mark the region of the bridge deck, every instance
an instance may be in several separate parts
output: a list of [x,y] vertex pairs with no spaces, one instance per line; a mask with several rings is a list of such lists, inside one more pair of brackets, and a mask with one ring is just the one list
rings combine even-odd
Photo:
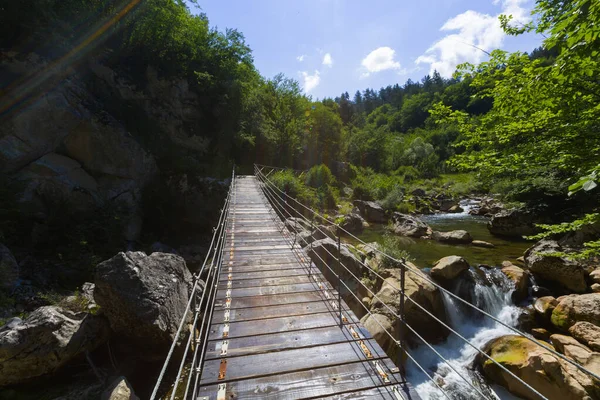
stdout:
[[337,293],[313,264],[309,269],[304,253],[299,255],[292,250],[290,242],[294,238],[286,230],[282,232],[275,219],[275,215],[254,177],[238,177],[227,223],[227,235],[206,356],[200,381],[199,399],[236,399],[249,398],[272,399],[418,399],[417,395],[403,381],[395,366],[342,300],[343,327],[340,327]]

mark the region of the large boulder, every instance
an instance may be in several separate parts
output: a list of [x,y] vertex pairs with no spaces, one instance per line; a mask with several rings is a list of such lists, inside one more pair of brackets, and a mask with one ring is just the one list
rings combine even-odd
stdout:
[[541,240],[525,252],[525,263],[529,270],[537,277],[557,283],[570,291],[581,293],[587,291],[587,286],[585,278],[586,273],[584,267],[579,263],[554,254],[564,250],[556,241],[548,240]]
[[520,238],[528,235],[532,235],[538,232],[540,230],[534,226],[535,218],[532,214],[522,210],[512,209],[514,210],[506,210],[496,214],[492,217],[487,226],[489,231],[493,234],[500,236],[516,237]]
[[0,289],[7,291],[11,291],[17,283],[19,278],[19,266],[16,260],[11,252],[7,247],[0,243]]
[[513,297],[515,301],[520,301],[526,298],[528,294],[529,273],[521,268],[517,266],[513,265],[507,265],[509,266],[504,266],[501,270],[510,280],[513,284],[515,289]]
[[365,219],[366,221],[376,223],[383,223],[387,222],[385,212],[381,205],[376,202],[370,201],[355,200],[353,203],[359,210],[361,214]]
[[467,261],[463,258],[459,256],[447,256],[437,261],[434,266],[431,270],[431,275],[434,279],[443,281],[447,281],[451,280],[455,278],[464,271],[469,269],[470,267]]
[[576,323],[569,328],[569,333],[576,339],[585,344],[595,351],[600,351],[600,327],[589,322],[581,321]]
[[0,386],[19,383],[54,371],[85,352],[93,350],[108,339],[109,333],[108,323],[103,317],[95,316],[82,312],[78,313],[66,310],[56,306],[45,306],[36,310],[23,321],[17,321],[0,328]]
[[[513,335],[507,335],[491,340],[483,349],[486,354],[509,371],[528,384],[548,399],[575,400],[590,400],[596,398],[597,394],[594,383],[591,378],[582,374],[571,365],[540,346],[521,336]],[[539,396],[526,387],[518,380],[489,359],[479,355],[475,361],[482,369],[485,376],[492,381],[506,388],[512,393],[525,399],[538,400]]]
[[558,301],[552,296],[545,296],[537,298],[534,304],[534,309],[537,314],[545,320],[549,321],[551,317],[553,311],[556,307],[558,305]]
[[[440,290],[421,275],[407,270],[405,278],[405,294],[410,300],[405,300],[405,312],[406,322],[418,333],[427,340],[436,341],[444,338],[447,332],[442,325],[416,305],[417,304],[445,323],[446,317],[444,304]],[[396,316],[387,308],[390,307],[397,315],[399,311],[400,297],[398,290],[401,286],[400,281],[401,269],[387,269],[384,274],[388,276],[384,281],[380,289],[372,300],[371,312],[386,315],[392,322],[396,321]],[[411,332],[407,332],[408,336],[412,338],[416,344],[423,344]]]
[[308,222],[301,218],[293,217],[289,217],[291,218],[286,219],[284,224],[289,231],[293,233],[296,232],[298,233],[302,231],[309,231],[311,230],[311,226]]
[[351,213],[343,216],[343,221],[340,225],[343,229],[351,233],[359,233],[363,231],[365,221],[359,214]]
[[446,232],[433,231],[431,237],[435,240],[443,243],[456,244],[468,244],[473,241],[471,235],[467,231],[463,230],[456,230],[452,231]]
[[589,294],[566,296],[562,298],[552,313],[551,320],[554,325],[560,329],[567,330],[576,323],[580,321],[585,321],[600,326],[600,293],[591,293]]
[[416,237],[421,237],[427,235],[430,229],[428,225],[423,222],[419,219],[411,215],[394,212],[392,215],[392,229],[394,233],[405,236]]
[[387,350],[394,346],[393,338],[397,337],[397,324],[393,323],[394,319],[390,318],[389,316],[377,313],[367,314],[360,320],[364,326],[372,336],[378,343],[383,348]]
[[358,256],[358,250],[353,251],[349,245],[341,244],[340,249],[340,257],[342,266],[339,270],[336,259],[338,256],[338,246],[337,242],[329,238],[325,238],[313,242],[307,253],[312,260],[320,269],[329,281],[333,282],[335,277],[333,271],[343,277],[347,277],[351,278],[350,272],[359,278],[362,277],[363,266]]
[[184,315],[192,283],[192,277],[183,259],[177,255],[161,253],[146,254],[142,252],[121,252],[112,258],[99,264],[96,268],[94,298],[108,319],[114,332],[129,340],[142,351],[138,353],[151,359],[164,357],[164,349],[168,348],[174,339],[180,322]]
[[114,380],[102,394],[100,400],[139,400],[139,397],[135,395],[133,389],[125,377],[121,376]]

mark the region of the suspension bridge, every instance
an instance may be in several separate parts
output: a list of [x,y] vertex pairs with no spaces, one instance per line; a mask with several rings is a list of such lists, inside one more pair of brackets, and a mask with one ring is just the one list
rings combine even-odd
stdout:
[[[484,391],[469,375],[462,373],[409,325],[404,318],[404,302],[413,300],[404,293],[405,273],[418,273],[441,290],[476,311],[550,351],[592,377],[600,380],[598,376],[541,342],[505,324],[438,285],[424,273],[411,267],[403,260],[393,260],[401,271],[398,303],[394,306],[382,303],[397,319],[397,329],[380,326],[395,346],[392,360],[360,322],[358,317],[345,300],[352,301],[353,307],[362,306],[361,314],[370,313],[355,293],[356,285],[363,285],[360,278],[342,262],[340,237],[352,235],[280,190],[268,178],[275,169],[255,166],[255,176],[232,176],[230,188],[202,268],[196,276],[190,300],[153,392],[151,398],[208,400],[243,399],[373,399],[416,400],[420,398],[405,376],[404,363],[409,362],[429,379],[431,385],[439,390],[440,398],[455,398],[432,371],[420,365],[404,342],[402,335],[409,331],[464,380],[464,386],[475,398],[496,399],[495,395]],[[533,387],[497,362],[419,304],[413,304],[514,378],[537,398],[546,399],[553,398]],[[327,250],[327,261],[311,248],[314,239],[334,236],[338,250]],[[300,237],[298,223],[309,229],[311,238]],[[365,268],[382,279],[377,272],[364,263]]]

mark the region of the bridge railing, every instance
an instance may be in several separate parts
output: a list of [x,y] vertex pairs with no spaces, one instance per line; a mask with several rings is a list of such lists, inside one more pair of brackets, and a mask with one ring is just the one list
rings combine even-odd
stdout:
[[[310,243],[303,248],[297,245],[299,226],[293,226],[289,236],[290,245],[298,255],[299,260],[303,260],[312,269],[312,261],[327,269],[322,273],[330,272],[329,276],[335,277],[336,282],[330,282],[338,285],[338,297],[342,288],[363,308],[366,314],[373,315],[371,311],[345,282],[348,278],[352,279],[380,303],[398,321],[398,338],[376,318],[372,318],[397,347],[397,365],[403,373],[402,356],[403,353],[431,382],[446,398],[450,399],[454,397],[439,384],[415,358],[406,344],[402,334],[409,331],[430,350],[435,354],[437,358],[460,377],[471,390],[483,399],[495,399],[495,396],[483,393],[470,378],[460,371],[406,321],[404,313],[404,302],[409,302],[444,328],[466,345],[474,349],[479,355],[495,365],[541,399],[548,399],[525,381],[497,361],[405,293],[405,274],[413,274],[432,285],[454,300],[470,308],[480,315],[501,325],[521,337],[548,351],[558,358],[572,365],[585,374],[600,381],[600,376],[589,370],[543,343],[507,324],[490,314],[449,291],[431,279],[428,274],[409,264],[403,259],[397,259],[374,247],[369,245],[353,234],[314,210],[300,202],[275,185],[269,178],[271,172],[275,170],[267,166],[255,165],[255,176],[259,180],[263,194],[271,205],[275,214],[279,215],[281,229],[287,229],[285,221],[294,221],[287,226],[303,221],[303,226],[310,226]],[[393,285],[388,281],[385,283],[397,292],[399,299],[398,311],[384,301],[366,285],[344,263],[340,253],[341,235],[351,238],[356,242],[362,244],[378,255],[387,259],[400,269],[400,287]],[[324,246],[320,249],[327,253],[326,259],[334,260],[336,265],[332,266],[311,248],[316,234],[322,238],[331,237],[334,231],[338,249],[335,255]],[[378,279],[386,280],[381,274],[359,258],[358,260],[363,268]],[[343,270],[345,280],[340,278]],[[315,259],[310,259],[309,254]]]
[[[227,225],[231,204],[235,202],[235,168],[232,174],[231,183],[217,224],[213,231],[211,242],[203,263],[198,273],[194,275],[193,285],[188,302],[177,331],[150,398],[152,400],[156,399],[163,383],[167,371],[177,372],[176,378],[168,390],[170,392],[169,399],[197,399],[199,380],[208,342],[208,338],[221,269],[227,230]],[[175,361],[173,356],[178,346],[183,353],[178,365]],[[181,384],[186,385],[183,397],[177,392]],[[192,321],[184,335],[184,326]]]

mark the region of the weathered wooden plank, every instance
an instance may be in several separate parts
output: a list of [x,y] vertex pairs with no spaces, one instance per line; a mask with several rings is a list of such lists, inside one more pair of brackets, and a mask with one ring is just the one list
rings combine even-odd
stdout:
[[[235,298],[251,296],[258,296],[278,294],[289,293],[302,292],[318,290],[318,287],[313,283],[305,283],[301,284],[276,286],[259,287],[231,289],[231,297]],[[216,297],[218,299],[224,299],[226,296],[226,290],[219,290]],[[326,283],[324,284],[328,286],[328,290],[332,287]]]
[[[247,272],[239,272],[239,270],[232,268],[232,281],[244,280],[248,279],[249,280],[268,278],[299,276],[307,275],[308,269],[298,266],[286,269],[266,270],[261,269]],[[229,280],[227,273],[222,273],[220,277],[221,282]]]
[[[354,362],[365,358],[357,342],[345,342],[329,345],[289,350],[273,353],[266,353],[227,358],[227,372],[224,382],[232,380],[247,379],[266,375],[287,373],[307,369],[311,369],[336,365]],[[217,383],[220,359],[205,361],[201,379],[201,385]],[[370,345],[373,340],[365,341]]]
[[[263,335],[250,336],[234,338],[227,338],[228,346],[227,355],[228,357],[262,353],[274,351],[281,351],[295,348],[310,347],[318,345],[325,345],[356,340],[354,339],[349,329],[340,329],[339,325],[289,332],[272,333]],[[207,345],[207,352],[206,359],[220,358],[223,338],[217,340],[209,341]],[[360,334],[362,338],[371,338],[369,332],[358,324],[352,324],[356,332]]]
[[[246,273],[259,272],[263,272],[282,271],[287,270],[288,272],[292,270],[304,271],[308,271],[308,267],[296,261],[292,263],[266,264],[262,265],[262,264],[243,266],[236,265],[235,262],[231,265],[227,264],[223,266],[223,273],[227,272],[230,265],[232,268],[232,272],[237,274]],[[313,270],[317,270],[314,267]]]
[[[321,290],[316,290],[312,291],[308,291],[295,293],[289,293],[239,298],[238,296],[231,299],[231,309],[266,306],[272,305],[291,304],[291,303],[295,304],[303,302],[323,301],[325,299]],[[216,301],[215,310],[218,310],[224,307],[224,299]],[[332,291],[333,296],[338,294]]]
[[[249,398],[272,399],[288,399],[321,398],[338,393],[359,392],[368,393],[372,391],[374,387],[383,385],[372,362],[364,361],[348,364],[264,377],[232,382],[227,384],[227,399],[245,399]],[[209,385],[200,388],[200,396],[208,396],[211,400],[216,398],[217,385]],[[395,399],[395,397],[387,397],[386,393],[391,390],[391,386],[379,391],[375,390],[373,394],[378,392],[384,397],[366,397],[371,398]],[[390,385],[398,383],[398,379],[396,375],[389,373]],[[385,366],[393,368],[390,361],[386,359]],[[340,397],[358,399],[363,397]]]
[[[268,278],[251,279],[241,280],[232,279],[231,284],[231,288],[235,289],[239,288],[260,287],[274,286],[291,285],[306,283],[312,282],[306,273],[304,275],[276,277]],[[228,282],[224,281],[219,283],[219,289],[226,289]]]
[[[298,330],[303,329],[310,329],[329,326],[336,326],[339,322],[339,317],[337,312],[330,311],[321,313],[306,315],[280,317],[265,319],[258,321],[254,320],[250,321],[235,322],[229,323],[229,338],[237,337]],[[222,338],[224,324],[212,324],[210,329],[209,340],[214,340]],[[223,321],[223,316],[226,311],[220,311],[216,316],[217,319],[221,314],[221,321]]]
[[[230,309],[230,322],[236,322],[249,321],[253,320],[288,316],[288,317],[311,314],[326,312],[333,310],[331,304],[326,302],[320,298],[316,301],[278,305],[271,305],[267,306],[237,309]],[[222,316],[218,314],[213,317],[212,323],[217,324],[222,322]]]

